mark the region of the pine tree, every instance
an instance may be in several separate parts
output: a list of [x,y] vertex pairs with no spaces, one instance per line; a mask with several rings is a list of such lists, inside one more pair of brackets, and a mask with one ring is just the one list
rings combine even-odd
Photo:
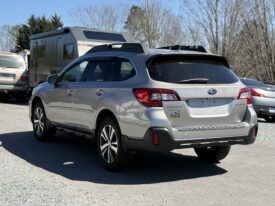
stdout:
[[50,18],[52,19],[47,19],[44,15],[41,17],[36,17],[33,15],[31,15],[27,22],[27,24],[19,25],[18,27],[18,31],[16,40],[17,46],[16,46],[18,51],[21,50],[30,48],[29,41],[29,36],[31,35],[49,31],[64,27],[63,26],[63,24],[61,20],[61,17],[56,14],[55,14]]

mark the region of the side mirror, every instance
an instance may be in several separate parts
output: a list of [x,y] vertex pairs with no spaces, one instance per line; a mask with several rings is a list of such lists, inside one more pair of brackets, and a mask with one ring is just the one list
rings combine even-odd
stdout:
[[48,76],[48,81],[47,79],[48,83],[52,84],[56,84],[58,80],[58,75],[57,74],[53,74],[53,75]]

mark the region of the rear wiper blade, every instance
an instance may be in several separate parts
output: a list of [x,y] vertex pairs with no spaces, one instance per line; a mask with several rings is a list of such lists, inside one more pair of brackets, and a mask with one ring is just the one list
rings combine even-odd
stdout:
[[193,78],[191,79],[181,80],[176,83],[188,84],[191,83],[191,84],[194,83],[198,83],[207,84],[209,80],[208,78]]

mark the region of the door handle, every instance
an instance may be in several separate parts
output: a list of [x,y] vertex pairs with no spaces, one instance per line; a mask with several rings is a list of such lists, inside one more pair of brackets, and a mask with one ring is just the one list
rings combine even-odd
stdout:
[[74,90],[70,89],[69,90],[68,89],[66,93],[68,96],[72,96],[74,94]]
[[102,89],[98,89],[96,92],[97,97],[98,96],[102,96],[104,92]]

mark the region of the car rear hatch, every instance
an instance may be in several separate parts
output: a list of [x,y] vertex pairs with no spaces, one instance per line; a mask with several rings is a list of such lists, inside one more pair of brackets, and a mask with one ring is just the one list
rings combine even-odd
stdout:
[[[164,88],[175,92],[176,97],[168,97],[167,102],[162,100],[162,106],[166,115],[169,120],[172,127],[184,130],[201,130],[224,129],[236,128],[242,126],[247,108],[247,98],[250,94],[236,76],[229,68],[228,64],[225,58],[219,56],[207,55],[197,55],[168,55],[164,56],[160,55],[149,60],[147,65],[150,77],[154,80],[152,84],[153,88]],[[164,93],[163,97],[167,99],[167,94]]]
[[268,98],[275,98],[275,87],[273,86],[274,87],[270,86],[272,87],[265,86],[267,87],[251,88],[255,91],[257,91],[253,93],[255,93],[255,96],[262,96]]

